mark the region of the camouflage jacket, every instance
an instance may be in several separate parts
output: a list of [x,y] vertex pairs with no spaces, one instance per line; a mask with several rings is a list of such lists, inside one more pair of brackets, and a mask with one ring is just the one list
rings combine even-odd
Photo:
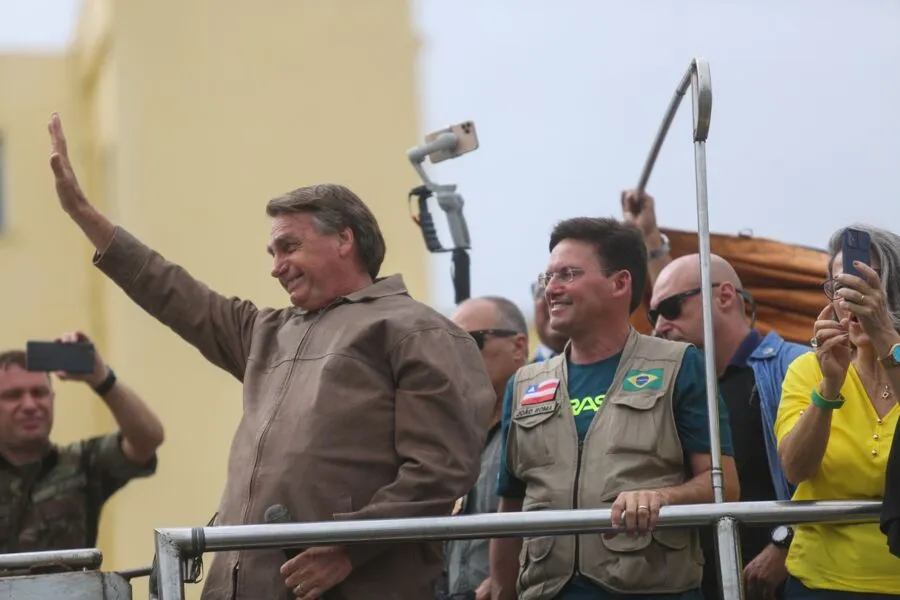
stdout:
[[156,471],[156,456],[143,466],[133,464],[122,452],[120,434],[115,433],[80,441],[63,447],[54,446],[40,462],[15,468],[0,456],[0,553],[22,552],[95,547],[99,517],[103,505],[113,494],[133,478],[150,476]]

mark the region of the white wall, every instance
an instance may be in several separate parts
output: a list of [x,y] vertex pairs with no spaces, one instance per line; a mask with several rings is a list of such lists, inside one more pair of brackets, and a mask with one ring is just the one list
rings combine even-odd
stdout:
[[[577,215],[620,215],[619,190],[634,185],[676,84],[695,54],[708,58],[711,67],[714,104],[708,149],[711,230],[731,234],[750,228],[753,234],[822,248],[831,231],[853,220],[870,221],[900,231],[900,3],[895,0],[667,1],[416,0],[416,26],[421,37],[420,98],[423,132],[464,119],[475,119],[482,147],[475,153],[430,169],[439,182],[460,184],[472,237],[473,294],[502,293],[528,307],[528,284],[546,264],[548,234],[554,220]],[[659,221],[666,226],[696,230],[690,99],[684,101],[647,189],[657,197]],[[453,300],[447,255],[433,260],[434,295],[449,310]]]

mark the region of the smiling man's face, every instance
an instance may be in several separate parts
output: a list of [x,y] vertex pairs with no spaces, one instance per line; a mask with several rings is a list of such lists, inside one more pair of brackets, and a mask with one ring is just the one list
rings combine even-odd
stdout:
[[48,375],[44,373],[30,372],[15,364],[0,367],[0,446],[11,450],[30,451],[48,444],[53,421],[54,395]]
[[338,234],[328,235],[319,232],[313,215],[305,213],[276,215],[273,220],[268,250],[273,259],[272,276],[278,279],[283,288],[287,291],[294,306],[308,310],[316,310],[325,306],[337,296],[334,283],[342,280],[341,274],[347,267],[348,261],[341,259],[346,250],[341,247],[348,242]]

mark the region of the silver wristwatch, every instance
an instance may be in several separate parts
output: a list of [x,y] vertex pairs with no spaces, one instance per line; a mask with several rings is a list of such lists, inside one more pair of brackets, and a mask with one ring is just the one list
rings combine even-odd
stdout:
[[648,256],[649,260],[655,260],[663,257],[670,252],[670,246],[669,239],[664,233],[660,232],[659,236],[662,244],[659,248],[652,250],[648,250]]

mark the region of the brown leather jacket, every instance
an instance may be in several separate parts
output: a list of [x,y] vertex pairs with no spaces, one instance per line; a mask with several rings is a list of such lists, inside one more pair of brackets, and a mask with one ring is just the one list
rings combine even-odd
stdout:
[[[218,295],[119,227],[108,249],[94,261],[135,302],[198,349],[209,361],[243,381],[243,416],[235,434],[217,525],[262,523],[267,507],[282,503],[297,522],[448,515],[456,499],[466,494],[478,477],[480,455],[496,399],[479,350],[470,336],[433,310],[409,297],[400,276],[391,276],[336,301],[321,311],[307,312],[295,308],[259,309],[250,302]],[[441,570],[440,543],[370,544],[348,546],[354,569],[346,580],[327,594],[329,600],[382,599],[410,600],[433,597],[433,586]],[[285,560],[280,549],[219,553],[208,570],[203,600],[291,598],[278,571]]]

